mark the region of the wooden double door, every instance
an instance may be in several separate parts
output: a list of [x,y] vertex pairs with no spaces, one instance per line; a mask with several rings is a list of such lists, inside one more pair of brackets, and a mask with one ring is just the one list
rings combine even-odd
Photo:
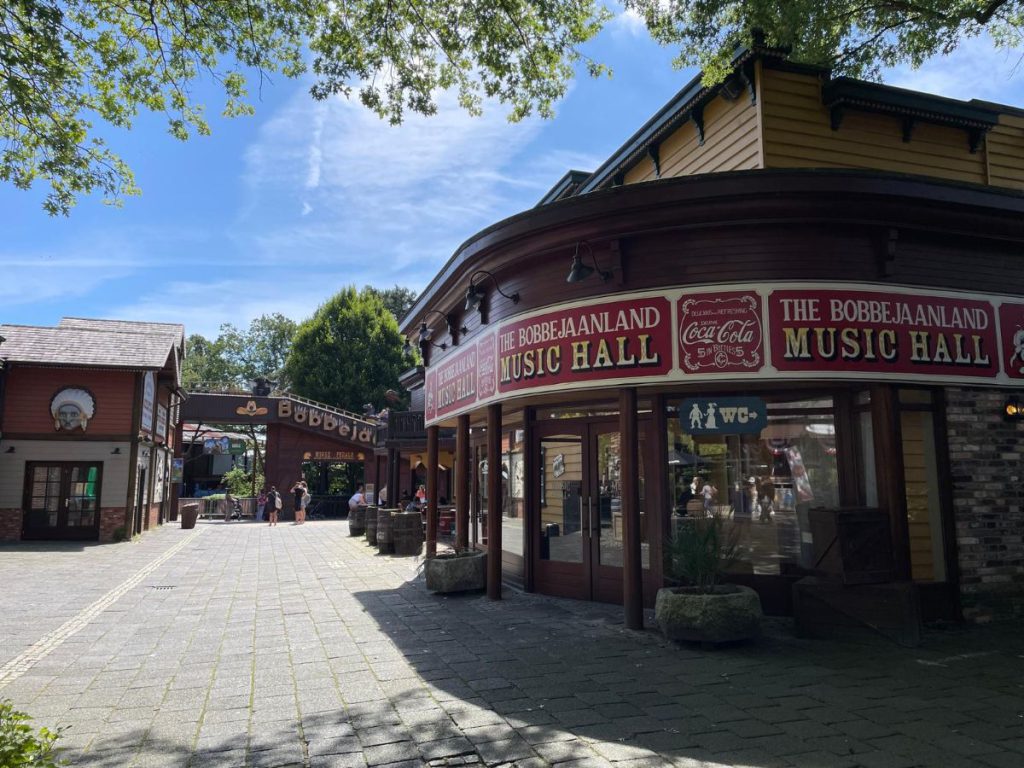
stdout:
[[[535,572],[537,590],[543,593],[581,599],[620,603],[623,599],[623,564],[624,522],[621,505],[621,465],[620,434],[617,420],[579,422],[567,420],[537,424],[534,434],[535,467],[539,468],[532,479],[539,518],[539,545],[536,549]],[[640,425],[640,489],[644,487],[643,472],[648,463],[645,424]],[[642,518],[643,558],[649,550]]]
[[25,512],[23,539],[81,540],[97,540],[99,531],[99,505],[102,463],[73,463],[69,462],[43,463],[29,462],[26,467],[24,508]]

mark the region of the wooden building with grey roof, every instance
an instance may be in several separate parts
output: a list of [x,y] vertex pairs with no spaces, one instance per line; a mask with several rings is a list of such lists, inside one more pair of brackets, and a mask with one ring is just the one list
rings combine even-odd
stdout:
[[129,537],[161,523],[170,511],[174,425],[181,396],[181,365],[186,350],[183,325],[64,317],[56,327],[0,325],[0,483],[0,541],[35,539],[106,541]]

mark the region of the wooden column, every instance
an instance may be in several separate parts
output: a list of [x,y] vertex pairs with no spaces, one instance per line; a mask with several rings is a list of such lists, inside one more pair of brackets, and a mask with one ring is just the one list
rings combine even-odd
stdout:
[[487,524],[488,546],[487,569],[487,594],[492,601],[501,599],[502,518],[501,513],[502,496],[501,491],[501,429],[502,413],[500,404],[492,404],[487,407],[487,460],[488,464],[487,487]]
[[895,575],[898,580],[910,580],[909,535],[907,516],[901,430],[897,389],[893,386],[880,384],[871,386],[872,421],[879,507],[889,515]]
[[621,510],[623,519],[623,598],[625,626],[630,629],[639,630],[643,629],[643,605],[638,476],[639,470],[637,410],[637,394],[635,388],[621,388],[619,399],[620,473]]
[[540,537],[540,514],[538,494],[539,484],[536,480],[543,468],[538,467],[538,456],[534,449],[536,412],[534,407],[524,407],[523,412],[524,442],[523,448],[524,508],[523,532],[524,540],[524,589],[528,592],[535,591],[535,568]]
[[455,472],[455,486],[454,491],[456,510],[456,549],[460,551],[468,548],[469,520],[470,477],[469,414],[458,416],[456,435]]
[[439,427],[435,425],[427,428],[427,485],[426,489],[427,497],[426,557],[430,558],[436,556],[437,546],[438,511],[438,447]]
[[400,468],[399,463],[401,459],[401,455],[399,450],[393,448],[388,451],[388,506],[391,508],[401,508],[400,475]]
[[374,480],[374,504],[379,504],[380,500],[381,482],[381,465],[383,461],[383,457],[380,455],[374,455],[374,472],[373,476]]

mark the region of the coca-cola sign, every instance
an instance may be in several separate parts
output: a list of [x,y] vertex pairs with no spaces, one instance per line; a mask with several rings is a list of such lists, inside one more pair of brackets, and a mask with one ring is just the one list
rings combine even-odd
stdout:
[[679,329],[680,365],[684,372],[700,373],[750,372],[761,368],[763,361],[763,334],[759,296],[752,292],[700,294],[684,296],[679,302]]

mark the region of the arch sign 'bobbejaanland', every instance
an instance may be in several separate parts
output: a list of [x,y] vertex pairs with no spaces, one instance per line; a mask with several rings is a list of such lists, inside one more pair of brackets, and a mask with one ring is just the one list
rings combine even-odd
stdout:
[[191,393],[182,405],[180,423],[239,425],[259,424],[267,426],[267,441],[265,449],[265,472],[267,484],[286,487],[301,477],[301,462],[309,460],[329,460],[333,462],[360,462],[372,453],[377,425],[358,415],[323,404],[288,396],[258,396],[239,394]]
[[732,285],[720,290],[693,288],[640,293],[550,307],[513,318],[426,371],[426,424],[442,422],[490,402],[547,391],[691,381],[736,380],[749,377],[811,381],[833,378],[953,383],[1017,384],[1024,378],[1024,305],[1016,298],[866,284],[791,283],[772,285]]

